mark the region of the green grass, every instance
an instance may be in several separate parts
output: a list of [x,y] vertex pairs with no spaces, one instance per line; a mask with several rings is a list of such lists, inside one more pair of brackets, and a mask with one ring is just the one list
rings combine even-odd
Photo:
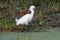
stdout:
[[[38,19],[39,20],[39,25],[45,25],[47,21],[47,18],[49,18],[50,13],[49,15],[48,14],[42,14],[40,10],[43,9],[47,5],[47,8],[50,8],[50,9],[59,9],[60,8],[60,6],[59,6],[59,2],[57,3],[56,1],[50,1],[50,0],[46,0],[46,2],[47,4],[44,5],[44,3],[42,3],[42,2],[44,2],[44,1],[40,1],[41,2],[41,4],[39,5],[39,0],[36,0],[33,2],[35,6],[36,5],[37,10],[36,9],[35,18],[40,18]],[[0,11],[0,25],[3,25],[4,27],[10,28],[10,27],[16,27],[15,21],[14,22],[9,20],[8,17],[6,17],[3,15],[6,13],[10,10],[11,11],[11,10],[16,10],[17,7],[16,7],[16,5],[14,5],[14,2],[11,4],[11,3],[8,4],[7,2],[1,2],[0,5],[6,6],[7,8],[6,10]],[[19,1],[21,4],[20,8],[24,7],[23,8],[29,6],[30,4],[29,4],[29,1],[26,0],[26,2],[24,1],[24,2],[21,0],[21,1]],[[44,16],[46,19],[42,18],[41,16]],[[38,6],[40,9],[37,8]],[[28,4],[29,4],[29,5]],[[43,5],[42,4],[43,4]],[[40,19],[41,18],[41,19]]]

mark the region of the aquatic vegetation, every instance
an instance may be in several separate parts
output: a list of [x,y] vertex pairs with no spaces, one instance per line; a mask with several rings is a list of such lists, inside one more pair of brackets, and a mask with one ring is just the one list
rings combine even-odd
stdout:
[[[59,23],[60,24],[60,21],[59,20],[60,20],[60,14],[59,13],[60,11],[59,10],[60,10],[60,0],[17,0],[17,1],[14,1],[14,0],[9,0],[8,2],[7,0],[4,1],[3,0],[0,0],[0,28],[2,28],[2,25],[6,30],[9,30],[9,31],[15,30],[16,31],[16,30],[19,30],[20,31],[28,30],[28,26],[25,25],[20,25],[17,27],[15,23],[15,19],[14,18],[15,16],[14,15],[16,12],[19,11],[25,8],[28,8],[31,4],[34,4],[36,6],[35,14],[34,15],[33,21],[30,23],[31,25],[29,25],[29,27],[31,27],[30,30],[31,30],[31,28],[33,28],[33,27],[38,27],[39,24],[39,27],[41,27],[41,25],[43,26],[44,25],[54,26],[54,27],[56,26],[56,27],[59,26],[60,27]],[[11,11],[14,11],[14,12],[11,12]],[[8,16],[5,15],[7,14]],[[10,13],[11,12],[11,13]],[[57,13],[57,14],[56,14]],[[8,14],[9,14],[9,15]],[[26,27],[25,26],[26,26]],[[32,27],[31,26],[32,26]],[[6,28],[5,27],[6,27]]]

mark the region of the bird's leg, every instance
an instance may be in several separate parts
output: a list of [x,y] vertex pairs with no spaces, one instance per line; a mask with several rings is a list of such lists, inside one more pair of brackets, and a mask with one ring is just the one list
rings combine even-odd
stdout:
[[25,24],[28,25],[28,23]]

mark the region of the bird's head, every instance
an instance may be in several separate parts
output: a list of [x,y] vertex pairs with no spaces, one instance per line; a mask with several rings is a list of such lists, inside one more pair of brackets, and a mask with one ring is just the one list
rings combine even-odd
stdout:
[[29,9],[31,10],[32,8],[34,11],[35,7],[34,4],[33,6],[32,4]]

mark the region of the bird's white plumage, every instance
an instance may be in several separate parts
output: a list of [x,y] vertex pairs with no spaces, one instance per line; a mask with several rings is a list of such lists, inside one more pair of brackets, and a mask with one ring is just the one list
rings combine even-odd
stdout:
[[32,20],[34,13],[35,6],[31,5],[33,6],[30,6],[29,11],[31,11],[31,13],[30,14],[26,14],[19,19],[16,18],[15,21],[16,19],[16,25],[22,24],[23,26],[23,24],[28,25],[28,23]]

